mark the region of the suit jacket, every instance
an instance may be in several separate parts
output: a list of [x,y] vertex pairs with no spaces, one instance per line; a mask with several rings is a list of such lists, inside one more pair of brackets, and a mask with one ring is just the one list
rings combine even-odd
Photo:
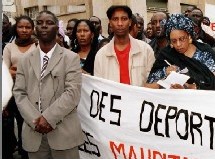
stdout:
[[[23,57],[18,64],[15,85],[13,91],[18,108],[24,120],[22,135],[23,141],[23,148],[30,152],[34,152],[38,150],[42,139],[42,134],[34,131],[35,125],[32,121],[43,115],[51,126],[55,129],[47,134],[48,142],[51,148],[57,150],[63,150],[72,148],[83,143],[82,129],[77,114],[77,106],[80,100],[81,88],[81,72],[79,56],[71,51],[61,47],[57,43],[57,45],[50,59],[43,78],[41,82],[41,91],[40,88],[40,81],[41,65],[39,48]],[[39,112],[39,97],[41,97],[41,105],[43,112]]]

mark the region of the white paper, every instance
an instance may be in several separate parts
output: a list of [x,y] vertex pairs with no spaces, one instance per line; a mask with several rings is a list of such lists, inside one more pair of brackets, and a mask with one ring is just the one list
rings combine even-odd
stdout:
[[157,83],[165,88],[169,89],[171,86],[171,84],[177,84],[184,85],[186,82],[190,77],[184,74],[177,73],[174,71],[172,71],[167,77],[165,80],[159,80]]

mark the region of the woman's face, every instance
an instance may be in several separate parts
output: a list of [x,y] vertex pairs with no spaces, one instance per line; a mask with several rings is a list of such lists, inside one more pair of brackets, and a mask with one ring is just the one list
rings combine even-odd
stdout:
[[152,25],[151,24],[147,24],[146,35],[147,33],[148,38],[151,38],[153,36]]
[[171,30],[170,37],[170,42],[173,46],[177,52],[184,54],[188,49],[189,45],[189,41],[190,37],[188,33],[182,30],[173,30],[172,32]]
[[33,33],[33,29],[34,29],[30,22],[29,21],[25,19],[21,19],[17,24],[16,30],[19,38],[25,40],[25,39],[29,39]]
[[78,42],[79,45],[82,46],[91,45],[91,41],[94,35],[91,31],[89,27],[86,22],[82,21],[84,22],[80,22],[77,27],[77,31],[76,34]]

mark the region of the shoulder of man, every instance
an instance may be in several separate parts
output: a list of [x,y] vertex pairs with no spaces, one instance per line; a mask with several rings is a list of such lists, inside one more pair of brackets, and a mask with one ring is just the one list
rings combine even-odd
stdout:
[[145,50],[146,49],[151,51],[152,49],[152,48],[149,44],[144,41],[136,39],[134,39],[138,44],[140,47],[140,48]]

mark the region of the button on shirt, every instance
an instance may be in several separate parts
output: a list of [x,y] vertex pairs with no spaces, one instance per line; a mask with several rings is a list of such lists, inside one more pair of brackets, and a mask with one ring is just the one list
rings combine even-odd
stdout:
[[[56,43],[55,45],[48,53],[44,53],[39,46],[40,54],[41,68],[42,71],[43,64],[43,60],[44,56],[48,56],[49,59],[49,61],[53,53],[56,46]],[[43,108],[42,110],[41,104],[42,100],[41,102],[41,96],[39,96],[39,110],[42,114]],[[41,91],[41,86],[42,82],[40,82],[40,89]]]
[[43,59],[45,55],[47,55],[50,61],[50,59],[53,53],[56,46],[56,43],[55,45],[48,53],[44,53],[39,46],[40,54],[41,68],[42,71],[43,62]]

